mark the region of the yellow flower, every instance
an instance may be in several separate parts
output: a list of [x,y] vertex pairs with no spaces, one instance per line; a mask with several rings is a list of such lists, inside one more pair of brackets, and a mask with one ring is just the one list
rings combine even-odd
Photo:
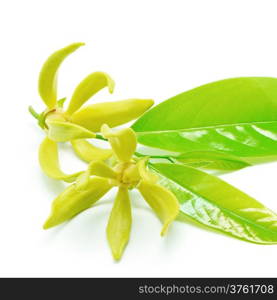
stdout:
[[100,160],[92,161],[89,165],[87,171],[79,175],[75,183],[71,185],[55,199],[52,205],[51,213],[44,225],[45,229],[58,225],[70,219],[82,211],[90,207],[113,187],[117,187],[118,189],[114,204],[109,219],[107,227],[107,237],[114,259],[119,260],[129,239],[132,221],[130,200],[128,189],[137,188],[150,207],[152,208],[163,223],[163,227],[161,231],[161,235],[165,234],[169,225],[177,217],[179,210],[179,203],[173,193],[158,184],[158,176],[150,171],[147,167],[147,159],[143,158],[139,159],[133,156],[137,145],[136,136],[134,132],[131,128],[127,128],[117,131],[112,131],[106,123],[101,129],[102,134],[110,143],[115,160],[112,165],[107,164]]
[[[92,138],[96,136],[95,132],[99,132],[101,125],[105,123],[112,127],[126,123],[138,117],[154,104],[152,99],[130,99],[113,102],[109,102],[94,104],[83,107],[85,102],[103,88],[107,87],[111,94],[114,89],[114,82],[110,76],[103,72],[95,72],[89,75],[78,84],[73,93],[67,109],[63,108],[65,98],[58,100],[57,95],[57,79],[58,69],[67,56],[85,44],[81,43],[74,43],[53,53],[46,61],[40,71],[38,89],[41,97],[47,107],[41,114],[36,113],[32,107],[29,107],[30,112],[38,121],[40,127],[44,129],[47,135],[40,148],[40,163],[43,171],[50,177],[67,181],[71,181],[76,178],[76,174],[65,175],[59,167],[57,146],[54,142],[59,142],[74,141],[73,146],[77,154],[86,147],[91,147],[79,139]],[[103,156],[103,149],[94,148],[96,157]],[[112,154],[107,152],[105,156]]]

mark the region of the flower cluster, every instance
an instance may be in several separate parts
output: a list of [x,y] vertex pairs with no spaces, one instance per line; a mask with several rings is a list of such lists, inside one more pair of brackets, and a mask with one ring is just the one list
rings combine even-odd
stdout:
[[147,169],[145,157],[138,159],[133,156],[137,145],[136,136],[133,130],[128,128],[113,132],[105,123],[101,129],[103,136],[108,139],[112,149],[112,154],[114,158],[112,165],[101,160],[93,160],[89,165],[87,170],[78,177],[75,183],[70,186],[53,201],[51,214],[44,225],[45,229],[58,225],[70,219],[82,211],[90,207],[107,193],[112,187],[117,187],[118,189],[107,227],[107,236],[114,258],[119,260],[129,239],[132,221],[130,201],[128,191],[130,189],[137,188],[151,208],[152,208],[164,224],[160,235],[164,235],[169,225],[176,217],[179,211],[179,205],[175,196],[169,191],[158,184],[158,177]]
[[[39,154],[39,159],[42,170],[52,178],[72,182],[53,202],[50,215],[44,225],[45,229],[58,225],[72,218],[81,212],[89,208],[112,188],[117,187],[117,193],[109,219],[107,227],[107,237],[113,256],[116,260],[120,259],[130,236],[132,217],[129,190],[136,188],[163,223],[161,235],[165,234],[170,223],[175,219],[179,212],[179,204],[173,193],[158,184],[159,178],[151,169],[146,157],[142,158],[135,155],[137,144],[136,134],[130,127],[118,130],[110,129],[135,119],[148,109],[154,102],[149,99],[134,99],[82,106],[87,100],[102,88],[107,87],[111,93],[114,87],[114,82],[106,73],[96,72],[89,75],[78,85],[74,92],[67,109],[63,109],[64,99],[57,100],[56,84],[58,68],[65,58],[83,44],[75,43],[52,54],[44,64],[40,74],[39,83],[39,92],[47,108],[39,115],[30,107],[30,111],[47,135],[40,147]],[[60,169],[57,142],[66,142],[70,141],[77,155],[88,163],[87,170],[71,174],[66,174]],[[101,132],[101,138],[110,143],[110,149],[100,149],[84,139],[97,137],[97,132]]]
[[[74,43],[53,53],[45,62],[40,72],[38,89],[41,97],[47,107],[41,114],[36,113],[32,107],[29,107],[30,112],[38,121],[39,126],[44,130],[47,136],[41,145],[39,153],[39,159],[42,170],[50,177],[56,179],[71,182],[80,173],[67,175],[59,169],[57,147],[56,142],[74,141],[74,148],[78,155],[79,149],[83,147],[83,142],[79,139],[95,138],[97,132],[99,132],[101,125],[105,123],[112,127],[121,125],[137,118],[153,105],[154,101],[150,99],[130,99],[113,102],[100,103],[83,106],[90,98],[103,88],[108,87],[110,94],[114,89],[114,82],[109,75],[103,72],[95,72],[89,75],[78,84],[73,93],[67,109],[63,108],[66,98],[57,100],[57,77],[59,68],[63,61],[84,43]],[[96,153],[99,149],[95,148]],[[100,148],[98,152],[102,151]]]

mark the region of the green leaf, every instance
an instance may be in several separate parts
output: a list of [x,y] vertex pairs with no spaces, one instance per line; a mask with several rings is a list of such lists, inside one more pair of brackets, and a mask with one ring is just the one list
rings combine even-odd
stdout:
[[277,243],[277,215],[262,204],[229,184],[216,177],[190,167],[174,164],[166,164],[156,163],[149,166],[161,176],[160,184],[172,191],[180,202],[180,209],[183,214],[204,225],[220,231],[231,236],[251,242],[262,244],[268,244]]
[[199,87],[176,96],[158,105],[144,114],[132,127],[137,133],[139,143],[149,146],[179,153],[195,151],[216,151],[248,159],[247,163],[255,163],[261,161],[269,161],[276,158],[277,154],[277,78],[251,77],[253,78],[235,78],[215,82]]
[[76,50],[85,43],[74,43],[53,53],[45,62],[40,72],[38,85],[39,93],[42,99],[45,103],[50,110],[55,107],[57,100],[57,75],[59,67],[66,57],[72,53]]
[[191,151],[193,152],[188,152],[181,155],[175,158],[177,161],[189,166],[194,167],[210,170],[218,170],[229,171],[238,170],[246,167],[251,165],[249,163],[234,156],[212,151]]
[[267,122],[238,124],[217,126],[208,127],[199,129],[175,130],[163,132],[138,133],[138,140],[139,142],[146,145],[180,153],[194,151],[216,151],[230,155],[232,155],[247,159],[250,164],[262,156],[269,156],[269,161],[271,156],[277,155],[277,121]]

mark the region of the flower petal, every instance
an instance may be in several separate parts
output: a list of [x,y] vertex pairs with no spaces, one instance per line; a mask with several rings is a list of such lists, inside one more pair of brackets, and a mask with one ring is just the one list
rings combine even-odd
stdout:
[[[76,181],[76,188],[79,190],[86,188],[89,183],[89,177],[93,175],[106,178],[113,179],[117,179],[118,174],[110,167],[108,165],[101,161],[92,161],[89,165],[87,170],[84,172],[79,176],[78,177]],[[112,184],[112,181],[109,182]]]
[[79,139],[75,139],[77,140],[72,140],[71,143],[75,152],[80,158],[86,162],[90,162],[94,160],[97,161],[103,161],[109,158],[112,154],[112,150],[108,149],[102,149],[95,146],[91,144],[85,140]]
[[48,129],[48,137],[54,141],[59,142],[63,142],[72,140],[76,139],[87,138],[94,138],[96,134],[78,125],[68,122],[59,121],[53,120],[46,120],[46,122]]
[[66,174],[60,169],[58,153],[58,148],[57,143],[51,140],[47,137],[46,137],[41,144],[39,150],[39,159],[40,165],[44,173],[51,178],[59,180],[63,180],[67,182],[72,182],[83,172],[79,172],[72,174]]
[[137,163],[139,174],[143,180],[149,183],[154,184],[158,181],[158,176],[153,173],[147,169],[146,164],[148,158],[141,158]]
[[44,225],[44,230],[49,228],[60,224],[70,219],[79,213],[89,208],[98,200],[106,194],[112,187],[107,180],[102,178],[94,177],[95,178],[90,178],[89,183],[86,189],[82,190],[76,190],[76,184],[72,184],[67,188],[53,201],[52,206],[51,213]]
[[111,212],[108,223],[106,231],[107,231],[107,237],[113,256],[115,260],[119,260],[122,255],[126,245],[128,243],[130,234],[132,221],[131,208],[129,196],[127,188],[119,187],[119,189]]
[[72,116],[72,122],[84,127],[95,132],[99,132],[102,124],[108,124],[111,128],[128,122],[137,118],[153,105],[154,101],[150,99],[128,99],[130,100],[125,100],[113,102],[109,102],[93,104],[85,107],[75,112]]
[[87,188],[89,184],[90,176],[90,170],[87,170],[81,174],[77,178],[75,184],[76,182],[76,190],[83,190]]
[[76,181],[76,188],[79,190],[85,189],[89,183],[90,176],[92,176],[92,175],[108,179],[112,179],[113,180],[108,182],[110,182],[111,186],[116,178],[117,179],[118,174],[111,168],[103,162],[101,161],[94,161],[89,164],[88,169],[79,176],[78,177]]
[[38,87],[39,93],[42,99],[49,109],[54,108],[57,100],[57,71],[61,64],[67,56],[79,48],[79,47],[84,45],[84,43],[74,43],[53,53],[45,62],[40,72],[39,79]]
[[135,132],[130,128],[126,128],[116,131],[112,131],[109,127],[109,126],[105,124],[101,127],[101,131],[104,137],[107,138],[110,143],[114,153],[119,161],[124,162],[129,162],[131,159],[136,149],[137,143]]
[[161,233],[162,237],[166,233],[167,229],[170,224],[177,216],[179,212],[179,203],[173,193],[161,186],[157,184],[152,184],[142,180],[138,187],[140,192],[146,201],[155,212],[160,219],[163,223],[163,227]]
[[90,175],[94,175],[98,176],[112,179],[116,179],[117,178],[117,174],[113,169],[103,162],[101,161],[94,161],[90,163],[88,168],[90,171]]
[[69,115],[73,114],[76,111],[90,98],[99,91],[104,88],[107,87],[109,88],[109,92],[111,93],[113,92],[115,83],[109,75],[103,72],[94,72],[86,77],[83,81],[82,80],[76,88],[73,94],[68,108],[66,112]]

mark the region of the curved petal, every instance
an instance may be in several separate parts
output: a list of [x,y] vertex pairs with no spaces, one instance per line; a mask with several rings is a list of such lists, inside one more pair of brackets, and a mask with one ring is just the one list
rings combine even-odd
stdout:
[[158,176],[153,173],[147,169],[146,164],[148,158],[142,158],[144,159],[140,159],[137,164],[138,168],[139,174],[142,179],[143,180],[149,183],[155,184],[158,180]]
[[59,142],[63,142],[72,140],[76,139],[87,138],[94,138],[96,134],[78,125],[72,124],[74,123],[60,121],[52,120],[46,120],[46,122],[48,129],[48,137],[54,141]]
[[69,116],[70,115],[76,111],[90,98],[99,91],[107,86],[109,88],[109,92],[112,93],[114,89],[115,84],[112,78],[107,74],[103,72],[94,72],[86,77],[83,81],[81,81],[74,91],[67,110],[66,112]]
[[94,160],[97,161],[103,161],[109,158],[112,154],[112,150],[110,149],[102,149],[95,146],[91,144],[85,140],[80,139],[76,139],[71,141],[72,146],[76,154],[83,160],[88,163]]
[[76,189],[76,184],[72,184],[64,191],[53,201],[50,215],[42,228],[47,229],[53,227],[62,223],[72,218],[76,215],[85,210],[91,207],[94,203],[105,195],[112,187],[107,180],[102,178],[95,177],[89,179],[89,183],[86,189],[82,190]]
[[136,149],[137,143],[136,136],[134,132],[131,128],[126,128],[116,131],[112,131],[109,127],[109,126],[105,124],[101,127],[101,131],[104,137],[108,139],[109,143],[110,143],[114,153],[119,161],[124,162],[129,162],[131,159]]
[[125,100],[113,102],[109,102],[93,104],[80,109],[74,113],[71,117],[72,122],[84,127],[95,132],[99,132],[102,124],[108,124],[111,128],[128,122],[137,118],[141,115],[153,105],[154,101],[150,99],[128,99],[130,100]]
[[106,231],[107,233],[107,237],[113,256],[116,261],[120,259],[127,244],[129,240],[131,228],[132,221],[131,208],[129,196],[127,188],[119,187],[119,189],[111,212],[108,223]]
[[[89,178],[93,175],[105,178],[113,179],[114,180],[117,179],[118,174],[110,167],[103,162],[101,161],[94,161],[89,164],[89,165],[87,170],[77,178],[76,183],[76,188],[80,190],[86,188],[89,182]],[[110,181],[111,185],[113,181]]]
[[78,190],[78,191],[86,189],[88,187],[90,178],[90,170],[87,170],[81,174],[77,178],[75,184],[76,182],[76,190]]
[[162,237],[166,233],[167,229],[171,222],[175,220],[179,212],[179,203],[177,199],[172,192],[157,184],[152,184],[142,180],[138,187],[140,192],[146,201],[155,212],[160,219],[163,223],[163,227],[161,233]]
[[53,53],[45,62],[40,72],[39,77],[38,87],[39,93],[42,99],[47,106],[50,109],[55,107],[57,100],[57,75],[58,69],[66,57],[73,52],[79,48],[79,47],[84,45],[84,43],[74,43]]
[[39,150],[39,161],[41,168],[45,174],[51,178],[59,180],[63,180],[67,182],[72,182],[83,172],[79,172],[72,174],[66,174],[61,170],[59,162],[58,151],[58,147],[57,143],[51,140],[47,137],[46,137],[41,144]]
[[112,179],[116,179],[117,178],[117,174],[113,169],[103,162],[101,161],[94,161],[89,164],[89,167],[90,175],[94,175],[98,176]]

